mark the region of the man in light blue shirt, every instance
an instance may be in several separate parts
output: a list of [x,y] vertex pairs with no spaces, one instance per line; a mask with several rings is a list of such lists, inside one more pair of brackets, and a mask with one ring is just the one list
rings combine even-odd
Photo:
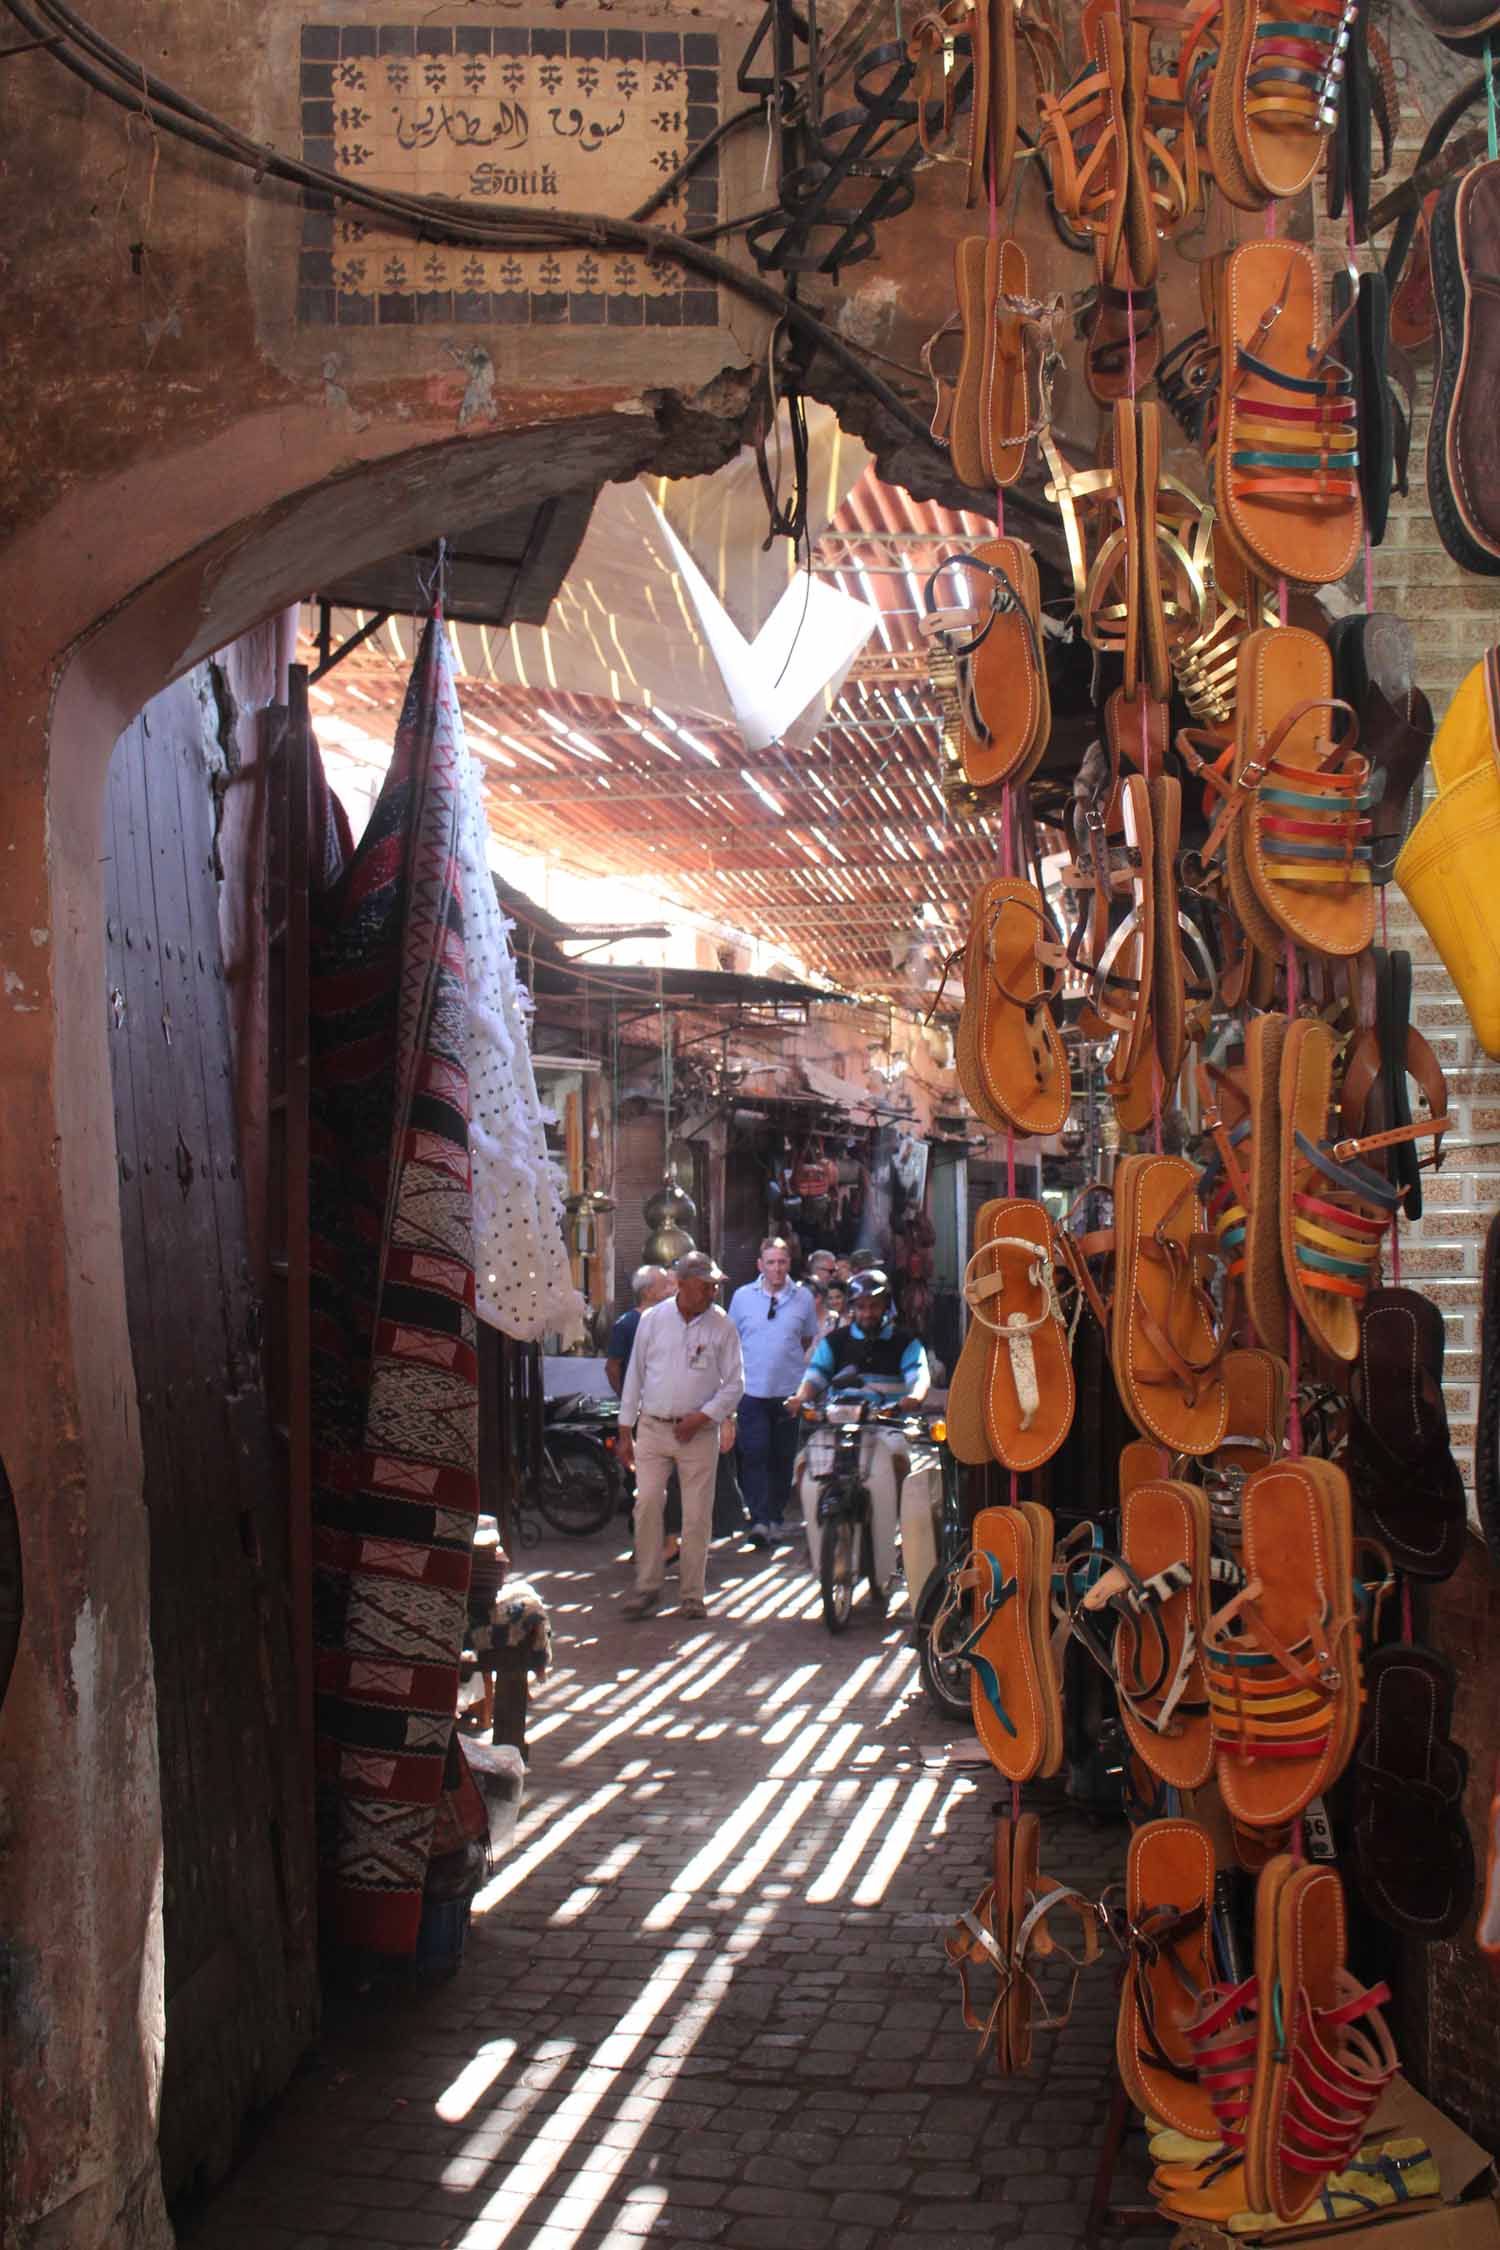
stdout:
[[749,1543],[763,1548],[769,1546],[789,1501],[799,1430],[785,1403],[802,1381],[809,1349],[820,1330],[819,1306],[812,1290],[790,1280],[790,1249],[783,1237],[763,1241],[758,1258],[758,1279],[735,1291],[727,1311],[740,1336],[746,1389],[739,1408],[738,1451],[741,1486],[751,1519]]

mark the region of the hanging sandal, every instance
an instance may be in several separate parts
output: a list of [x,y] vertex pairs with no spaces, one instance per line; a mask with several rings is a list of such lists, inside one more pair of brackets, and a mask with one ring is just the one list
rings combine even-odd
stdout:
[[[978,2058],[993,2046],[996,2070],[1005,2074],[1011,2070],[1007,2002],[1012,1979],[1011,1958],[1012,1902],[1011,1871],[1016,1822],[1001,1816],[994,1823],[993,1878],[980,1893],[973,1908],[962,1914],[943,1937],[947,1961],[958,1970],[962,1997],[962,2014],[965,2027],[979,2034]],[[971,1981],[975,1973],[995,1975],[996,1983],[992,2003],[982,2014],[976,2006]]]
[[974,898],[964,962],[964,999],[955,1042],[959,1082],[974,1113],[995,1131],[1013,1130],[1023,1135],[1050,1135],[1062,1130],[1071,1104],[1071,1088],[1067,1061],[1052,1009],[1060,993],[1066,957],[1054,937],[1044,898],[1032,883],[1020,878],[1000,878],[983,885]]
[[1115,1169],[1115,1285],[1110,1317],[1111,1359],[1123,1404],[1138,1429],[1179,1453],[1202,1456],[1217,1449],[1227,1426],[1227,1397],[1219,1368],[1220,1344],[1207,1285],[1217,1259],[1198,1199],[1196,1169],[1183,1158],[1160,1156],[1121,1157]]
[[955,1598],[971,1597],[971,1631],[952,1654],[971,1668],[971,1702],[976,1731],[993,1764],[1009,1779],[1020,1784],[1043,1772],[1049,1734],[1044,1674],[1051,1676],[1050,1646],[1039,1653],[1033,1643],[1031,1603],[1036,1570],[1050,1577],[1050,1554],[1037,1560],[1032,1525],[1018,1508],[999,1507],[980,1510],[974,1520],[970,1557],[950,1581]]
[[1211,1526],[1206,1498],[1199,1488],[1166,1478],[1135,1486],[1121,1501],[1121,1555],[1082,1599],[1085,1613],[1111,1608],[1117,1617],[1111,1667],[1122,1723],[1136,1754],[1173,1789],[1192,1790],[1206,1782],[1214,1766],[1208,1702],[1199,1649],[1200,1626],[1208,1611]]
[[1030,1471],[1052,1457],[1065,1441],[1074,1413],[1075,1389],[1068,1342],[1054,1275],[1059,1252],[1051,1218],[1039,1203],[999,1200],[985,1205],[962,1287],[971,1318],[960,1356],[982,1365],[982,1453],[971,1455],[975,1419],[969,1403],[975,1379],[973,1367],[954,1373],[963,1403],[956,1430],[950,1413],[950,1443],[959,1459],[995,1459],[1014,1471]]
[[1336,96],[1356,10],[1355,0],[1299,0],[1296,18],[1275,18],[1267,0],[1222,0],[1221,42],[1209,104],[1208,141],[1211,166],[1223,194],[1242,208],[1255,209],[1301,192],[1312,178],[1337,119]]
[[1223,1354],[1222,1368],[1229,1399],[1229,1426],[1221,1445],[1204,1467],[1204,1484],[1215,1540],[1237,1559],[1242,1545],[1241,1497],[1248,1477],[1280,1456],[1286,1426],[1289,1374],[1284,1360],[1261,1348],[1233,1348]]
[[1345,1969],[1346,1938],[1344,1897],[1339,1877],[1329,1868],[1298,1865],[1270,1886],[1263,1875],[1257,1902],[1256,1959],[1261,1998],[1255,2092],[1246,2144],[1246,2183],[1251,2204],[1290,2223],[1312,2204],[1328,2179],[1356,2160],[1379,2100],[1397,2073],[1398,2059],[1379,2007],[1390,1995],[1384,1984],[1366,1990]]
[[1410,1577],[1432,1582],[1448,1579],[1461,1563],[1467,1544],[1467,1510],[1464,1480],[1452,1453],[1443,1385],[1445,1326],[1437,1306],[1412,1288],[1372,1288],[1360,1309],[1358,1355],[1351,1371],[1345,1460],[1360,1520],[1383,1544],[1394,1566]]
[[[1007,786],[1028,779],[1045,751],[1051,730],[1051,711],[1042,639],[1039,577],[1032,550],[1019,539],[996,539],[947,558],[928,578],[922,629],[930,641],[929,670],[944,706],[945,752],[956,759],[955,781],[965,800],[978,806]],[[974,597],[961,607],[935,604],[935,588],[950,571],[961,571]]]
[[1313,253],[1292,241],[1242,242],[1226,260],[1223,279],[1221,383],[1214,437],[1216,507],[1227,529],[1250,565],[1303,584],[1324,584],[1344,577],[1358,553],[1361,531],[1354,377],[1330,355],[1332,340],[1322,341],[1322,287]]
[[1232,1820],[1252,1830],[1281,1826],[1300,1815],[1314,1796],[1333,1784],[1352,1751],[1358,1711],[1359,1672],[1354,1612],[1350,1601],[1352,1534],[1347,1487],[1341,1471],[1326,1462],[1305,1459],[1275,1463],[1247,1478],[1242,1497],[1242,1558],[1248,1577],[1242,1590],[1210,1616],[1203,1633],[1203,1655],[1210,1696],[1218,1787]]
[[1124,2090],[1138,2108],[1194,2140],[1209,2141],[1220,2138],[1206,2089],[1199,2080],[1187,2031],[1213,1981],[1210,1933],[1215,1867],[1213,1847],[1205,1830],[1195,1821],[1174,1818],[1150,1822],[1134,1831],[1127,1858],[1125,1932],[1126,1968],[1117,2023],[1116,2057]]
[[[1100,1951],[1100,1913],[1095,1903],[1071,1886],[1041,1875],[1039,1865],[1041,1822],[1033,1812],[1016,1819],[1012,1864],[1012,1928],[1006,2008],[1010,2069],[1025,2070],[1031,2061],[1034,2031],[1060,2032],[1070,2020],[1080,1975],[1097,1961]],[[1047,2002],[1037,1971],[1042,1965],[1060,1959],[1073,1971],[1067,1997],[1060,2008]],[[1081,1948],[1077,1953],[1060,1943],[1049,1926],[1059,1909],[1076,1916],[1081,1934]]]
[[1125,118],[1125,69],[1123,35],[1113,0],[1089,0],[1083,15],[1084,66],[1062,94],[1042,93],[1040,144],[1048,161],[1052,200],[1058,213],[1074,230],[1103,238],[1103,272],[1113,274],[1118,267],[1125,228],[1128,191],[1128,148]]

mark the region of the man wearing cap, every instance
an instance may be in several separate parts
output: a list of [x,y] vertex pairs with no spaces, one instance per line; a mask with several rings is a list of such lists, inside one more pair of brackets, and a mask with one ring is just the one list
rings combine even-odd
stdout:
[[663,1520],[669,1474],[676,1465],[682,1497],[681,1616],[705,1617],[705,1579],[721,1424],[733,1414],[745,1387],[739,1333],[714,1296],[725,1277],[708,1254],[694,1250],[675,1261],[676,1296],[641,1313],[620,1399],[621,1459],[636,1472],[637,1495],[634,1514],[636,1591],[623,1607],[626,1617],[643,1618],[659,1605],[664,1577]]
[[760,1244],[758,1279],[734,1291],[728,1311],[740,1337],[746,1388],[739,1416],[738,1448],[741,1486],[751,1519],[749,1542],[767,1548],[780,1526],[790,1495],[799,1431],[784,1407],[787,1395],[801,1380],[809,1351],[820,1332],[820,1313],[813,1290],[789,1279],[790,1249],[784,1238],[772,1236]]

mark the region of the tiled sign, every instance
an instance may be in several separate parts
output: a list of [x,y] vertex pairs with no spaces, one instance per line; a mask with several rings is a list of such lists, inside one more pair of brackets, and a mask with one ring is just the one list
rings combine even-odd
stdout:
[[[383,189],[461,199],[481,210],[505,204],[624,217],[635,211],[719,123],[719,39],[700,32],[500,25],[305,26],[300,37],[303,160]],[[300,324],[334,326],[514,324],[713,327],[718,319],[717,291],[674,264],[601,249],[489,250],[422,242],[370,223],[357,210],[310,195],[304,215],[298,298]],[[719,215],[718,154],[715,150],[650,222],[678,229],[712,227]]]

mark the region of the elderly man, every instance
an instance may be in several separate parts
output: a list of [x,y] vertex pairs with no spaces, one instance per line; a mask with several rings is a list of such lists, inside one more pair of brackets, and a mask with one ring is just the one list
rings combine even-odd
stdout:
[[734,1291],[728,1314],[738,1331],[744,1364],[745,1392],[739,1415],[738,1448],[741,1487],[750,1516],[749,1543],[768,1548],[781,1522],[790,1496],[798,1438],[797,1423],[788,1416],[785,1400],[802,1378],[809,1349],[820,1333],[820,1310],[813,1290],[789,1279],[790,1249],[783,1237],[763,1240],[758,1257],[758,1279]]
[[815,1249],[806,1258],[804,1278],[807,1283],[815,1288],[825,1289],[835,1278],[835,1254],[826,1249]]
[[677,1468],[682,1497],[681,1616],[704,1618],[706,1567],[721,1426],[734,1412],[745,1387],[738,1331],[714,1298],[724,1276],[708,1254],[694,1250],[679,1259],[673,1269],[677,1285],[674,1301],[656,1304],[641,1315],[624,1381],[620,1405],[621,1459],[636,1472],[635,1539],[636,1592],[623,1606],[626,1617],[641,1619],[659,1606],[663,1582],[663,1521],[669,1472]]
[[633,1305],[614,1322],[611,1329],[605,1366],[606,1377],[616,1397],[621,1394],[636,1332],[642,1313],[676,1293],[676,1279],[670,1270],[654,1265],[642,1265],[636,1269],[632,1278]]

